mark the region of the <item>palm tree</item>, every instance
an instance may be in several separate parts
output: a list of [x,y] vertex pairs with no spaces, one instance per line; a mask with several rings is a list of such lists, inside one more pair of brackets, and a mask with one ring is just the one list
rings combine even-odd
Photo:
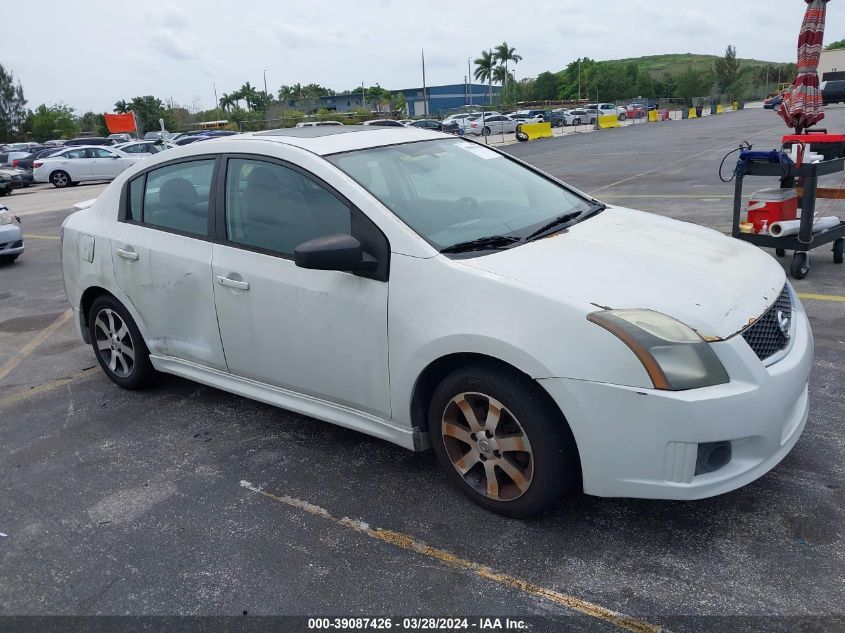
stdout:
[[219,104],[223,110],[228,112],[232,109],[237,105],[237,101],[233,94],[224,93],[220,99]]
[[120,114],[124,114],[130,112],[130,106],[125,100],[121,99],[114,104],[114,112]]
[[475,79],[488,82],[488,99],[492,105],[492,87],[493,71],[496,64],[496,59],[493,50],[488,50],[481,53],[481,57],[474,60],[475,67],[474,74]]
[[257,96],[257,92],[255,88],[247,81],[241,87],[238,92],[241,98],[245,100],[248,110],[252,110],[255,104]]
[[492,73],[492,77],[493,81],[499,83],[504,87],[507,81],[513,81],[513,74],[508,72],[504,66],[499,65],[494,68]]
[[499,61],[499,63],[504,65],[505,70],[505,74],[504,76],[506,82],[509,77],[507,70],[509,61],[511,61],[515,64],[522,60],[522,56],[515,53],[515,47],[510,47],[506,41],[494,48],[494,58]]

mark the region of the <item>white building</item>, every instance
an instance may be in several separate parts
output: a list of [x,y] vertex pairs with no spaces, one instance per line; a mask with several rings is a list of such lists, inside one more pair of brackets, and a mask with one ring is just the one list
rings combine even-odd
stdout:
[[839,49],[835,50],[825,50],[822,52],[818,71],[819,76],[822,81],[829,80],[838,80],[845,79],[845,49]]

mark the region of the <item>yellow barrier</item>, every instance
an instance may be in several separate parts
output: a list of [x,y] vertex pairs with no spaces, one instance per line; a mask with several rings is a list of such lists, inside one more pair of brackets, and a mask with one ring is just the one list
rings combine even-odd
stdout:
[[605,129],[616,128],[620,127],[620,123],[617,115],[612,114],[610,115],[603,115],[598,117],[599,129]]
[[651,122],[658,122],[659,120],[659,115],[658,111],[654,110],[648,112],[648,121]]
[[738,111],[739,107],[739,105],[737,101],[734,101],[732,105],[734,111]]
[[719,114],[725,113],[724,112],[724,106],[720,104],[718,105],[717,106],[716,113]]
[[691,108],[689,109],[688,118],[690,119],[697,118],[697,112],[696,108]]
[[540,123],[527,123],[520,126],[521,131],[527,135],[528,140],[532,140],[542,138],[548,138],[553,136],[551,123],[547,122]]

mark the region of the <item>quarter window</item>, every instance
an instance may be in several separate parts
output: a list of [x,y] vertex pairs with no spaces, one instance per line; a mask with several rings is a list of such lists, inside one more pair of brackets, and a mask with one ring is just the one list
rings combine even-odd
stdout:
[[[208,159],[170,165],[146,173],[146,184],[143,191],[143,223],[194,235],[207,236],[211,185],[215,160]],[[133,218],[137,219],[137,213],[135,208],[138,182],[143,181],[143,176],[130,184],[130,201]]]
[[226,189],[226,228],[228,241],[291,256],[298,245],[317,237],[339,233],[351,234],[351,213],[348,207],[320,184],[296,171],[278,164],[252,159],[233,159],[228,162]]

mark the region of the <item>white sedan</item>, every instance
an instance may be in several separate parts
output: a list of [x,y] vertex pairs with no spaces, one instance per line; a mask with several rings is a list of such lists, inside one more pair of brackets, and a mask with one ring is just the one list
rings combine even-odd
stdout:
[[144,158],[146,154],[127,154],[118,149],[99,146],[77,146],[60,151],[46,158],[36,160],[33,165],[33,177],[36,182],[48,182],[59,188],[76,185],[80,182],[91,181],[111,181],[126,169]]
[[267,131],[177,148],[152,157],[120,174],[92,205],[69,216],[62,227],[62,273],[77,328],[111,381],[128,390],[149,386],[162,371],[372,435],[419,452],[430,447],[454,484],[477,504],[508,516],[523,517],[547,508],[576,484],[592,495],[692,500],[724,493],[751,482],[773,468],[795,446],[809,416],[808,382],[814,354],[808,317],[779,264],[758,248],[702,227],[602,203],[501,152],[467,140],[415,128],[346,126]]
[[518,124],[522,122],[511,118],[510,116],[494,113],[476,117],[470,117],[465,120],[464,127],[465,134],[486,136],[490,134],[515,133],[517,129]]
[[142,141],[134,141],[125,143],[115,146],[115,148],[127,154],[134,156],[138,156],[147,157],[173,147],[176,145],[159,141]]

